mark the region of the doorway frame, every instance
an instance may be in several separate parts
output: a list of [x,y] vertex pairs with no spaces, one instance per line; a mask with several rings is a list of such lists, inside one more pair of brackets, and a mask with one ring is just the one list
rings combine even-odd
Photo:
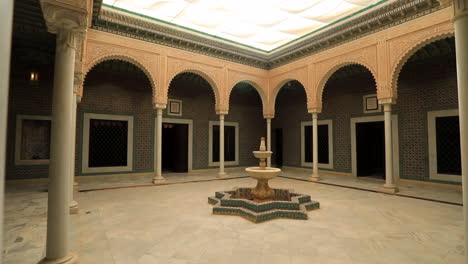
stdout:
[[[356,124],[359,123],[375,122],[384,121],[384,115],[375,115],[377,116],[355,117],[350,119],[351,131],[351,154],[352,172],[352,176],[357,177],[357,157],[356,134]],[[393,178],[396,183],[398,183],[400,179],[399,143],[398,126],[398,115],[393,113],[392,118],[392,130],[393,164]]]
[[[102,173],[125,172],[129,172],[133,171],[134,153],[134,133],[135,135],[134,126],[134,115],[103,114],[84,112],[83,115],[82,156],[81,172],[85,174],[90,173]],[[90,121],[91,119],[110,120],[127,121],[127,165],[125,166],[97,167],[89,167],[89,153]]]
[[[240,145],[239,136],[239,122],[226,122],[225,120],[224,125],[227,126],[231,126],[235,127],[235,160],[233,161],[224,161],[224,165],[231,166],[238,166],[239,164],[239,149],[240,151],[239,143]],[[209,121],[209,129],[208,134],[209,138],[208,143],[208,166],[211,167],[215,167],[220,165],[219,161],[214,163],[213,158],[213,127],[216,125],[220,125],[220,121]]]
[[440,110],[432,111],[428,111],[427,114],[428,134],[428,150],[429,172],[429,179],[443,181],[454,182],[461,183],[462,179],[461,175],[441,174],[438,173],[437,150],[436,127],[436,117],[442,117],[459,116],[459,112],[458,108],[456,109]]
[[[188,124],[188,172],[192,172],[192,167],[193,161],[192,163],[193,137],[193,120],[189,119],[168,118],[163,118],[162,123],[184,124]],[[157,123],[155,119],[155,134],[154,132],[155,137],[154,142],[157,142],[157,137],[156,139],[157,133],[156,134],[157,127]],[[155,158],[157,155],[157,147],[155,143],[154,145],[154,152]]]
[[[333,135],[333,120],[331,119],[326,119],[324,120],[318,120],[317,123],[318,126],[323,125],[327,125],[328,127],[328,143],[329,151],[328,156],[329,162],[327,163],[318,163],[318,168],[334,169],[334,160],[333,151],[334,153],[333,144],[334,140]],[[304,130],[306,126],[312,126],[314,122],[310,121],[304,121],[302,122],[301,123],[301,166],[306,167],[313,167],[313,162],[306,162],[305,159],[305,148],[306,150],[305,141],[305,134]],[[307,146],[310,147],[312,146]]]

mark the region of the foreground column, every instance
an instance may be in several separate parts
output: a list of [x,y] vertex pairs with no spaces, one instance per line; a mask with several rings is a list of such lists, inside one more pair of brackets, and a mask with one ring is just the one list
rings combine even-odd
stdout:
[[318,123],[317,118],[318,120],[318,114],[316,113],[312,113],[312,134],[313,140],[312,138],[313,150],[313,172],[310,178],[311,181],[318,181],[321,179],[318,173]]
[[72,112],[72,124],[70,140],[71,140],[71,158],[70,173],[71,177],[70,192],[70,197],[69,210],[70,214],[78,214],[79,210],[78,203],[74,198],[75,188],[77,188],[77,183],[75,183],[75,153],[76,147],[75,149],[76,141],[76,123],[77,109],[77,105],[78,101],[76,93],[74,91],[73,95]]
[[76,33],[71,30],[65,29],[58,29],[57,36],[53,93],[52,114],[51,141],[50,152],[48,208],[47,231],[47,240],[46,257],[42,263],[73,263],[77,262],[77,256],[69,251],[70,238],[69,233],[69,200],[71,188],[71,182],[70,171],[72,156],[72,144],[70,138],[72,131],[72,114],[74,101],[73,89],[75,51],[74,40]]
[[[460,134],[461,158],[463,192],[463,207],[465,226],[465,248],[467,247],[468,231],[468,0],[454,0],[453,3],[454,16],[455,36],[457,70],[458,97],[459,109]],[[465,255],[465,263],[468,263],[468,257]]]
[[219,141],[219,149],[220,147],[219,154],[219,171],[218,178],[223,178],[227,177],[227,175],[224,170],[224,114],[219,114],[220,121],[219,126],[219,134],[220,132]]
[[0,264],[3,257],[3,230],[4,186],[5,176],[6,154],[6,146],[7,126],[9,81],[10,72],[11,40],[12,29],[13,11],[13,0],[2,0],[0,3],[0,10],[2,10],[2,16],[0,16],[0,95]]
[[164,107],[157,105],[156,108],[157,113],[156,120],[156,144],[155,163],[156,169],[155,176],[153,179],[153,183],[156,184],[161,184],[165,182],[165,178],[162,175],[162,114]]
[[[267,122],[267,151],[271,151],[271,117],[268,117],[266,118]],[[271,155],[267,160],[267,167],[271,167]]]
[[383,187],[381,191],[388,193],[394,193],[398,192],[398,188],[396,186],[394,182],[393,175],[393,154],[392,131],[392,104],[390,103],[383,104],[384,108],[384,115],[385,137],[385,176],[386,182]]

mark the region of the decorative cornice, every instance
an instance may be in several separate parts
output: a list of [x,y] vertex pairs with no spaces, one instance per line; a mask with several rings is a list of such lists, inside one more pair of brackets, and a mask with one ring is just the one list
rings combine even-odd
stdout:
[[258,53],[222,42],[206,38],[154,23],[135,16],[125,15],[107,8],[101,9],[102,0],[95,0],[93,11],[93,28],[100,30],[133,38],[203,54],[263,69],[272,69],[304,57],[345,43],[411,20],[439,10],[441,6],[439,2],[430,0],[401,0],[375,10],[365,15],[351,20],[346,23],[323,32],[307,39],[302,40],[286,48],[271,54]]

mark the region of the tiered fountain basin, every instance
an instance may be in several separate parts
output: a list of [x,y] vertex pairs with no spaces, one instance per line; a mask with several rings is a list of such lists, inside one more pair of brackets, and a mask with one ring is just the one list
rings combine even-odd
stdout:
[[281,171],[279,168],[266,167],[266,160],[271,156],[272,152],[266,150],[265,142],[265,138],[261,137],[260,151],[253,151],[254,156],[260,160],[259,167],[250,167],[245,169],[249,176],[257,180],[257,185],[253,188],[235,188],[231,191],[220,192],[216,192],[214,197],[209,197],[208,202],[213,205],[213,214],[234,215],[238,215],[256,223],[258,223],[278,218],[301,219],[308,220],[307,211],[320,208],[318,201],[312,201],[309,195],[294,193],[294,191],[285,189],[273,189],[269,187],[268,181],[278,176]]
[[307,211],[318,209],[321,205],[316,201],[312,201],[310,196],[302,194],[296,193],[292,190],[280,189],[273,189],[274,195],[271,200],[259,202],[253,198],[251,192],[253,188],[235,188],[231,191],[216,192],[214,197],[209,197],[208,202],[213,205],[213,214],[226,215],[237,215],[247,219],[253,222],[258,223],[279,218],[297,219],[304,220],[308,219]]

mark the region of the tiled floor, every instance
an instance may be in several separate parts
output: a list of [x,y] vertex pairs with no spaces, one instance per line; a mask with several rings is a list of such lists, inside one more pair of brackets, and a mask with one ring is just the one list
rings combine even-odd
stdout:
[[[80,205],[80,214],[72,216],[73,228],[73,248],[80,255],[81,263],[126,263],[288,263],[448,263],[452,264],[463,263],[464,254],[463,239],[463,219],[461,206],[409,198],[278,177],[270,182],[273,187],[291,188],[310,195],[321,203],[321,209],[309,212],[309,220],[276,220],[260,224],[254,224],[239,217],[211,215],[211,208],[206,199],[218,190],[226,190],[236,186],[253,186],[255,181],[248,178],[215,181],[215,173],[196,173],[191,175],[168,175],[167,182],[174,183],[189,180],[213,180],[201,182],[80,192],[76,198]],[[45,253],[46,215],[47,194],[43,184],[7,184],[5,223],[5,263],[37,263]],[[127,180],[94,179],[79,179],[81,190],[147,184],[151,181],[151,175]],[[409,194],[427,195],[455,201],[457,193],[453,188],[439,188],[428,185],[415,186],[409,185],[401,190]],[[355,187],[379,188],[382,182],[373,180],[358,180],[345,177],[327,175],[323,182],[335,184],[339,182]],[[305,178],[308,174],[287,170],[283,176]],[[245,175],[240,172],[230,174],[239,177]],[[418,191],[414,188],[424,188]]]

